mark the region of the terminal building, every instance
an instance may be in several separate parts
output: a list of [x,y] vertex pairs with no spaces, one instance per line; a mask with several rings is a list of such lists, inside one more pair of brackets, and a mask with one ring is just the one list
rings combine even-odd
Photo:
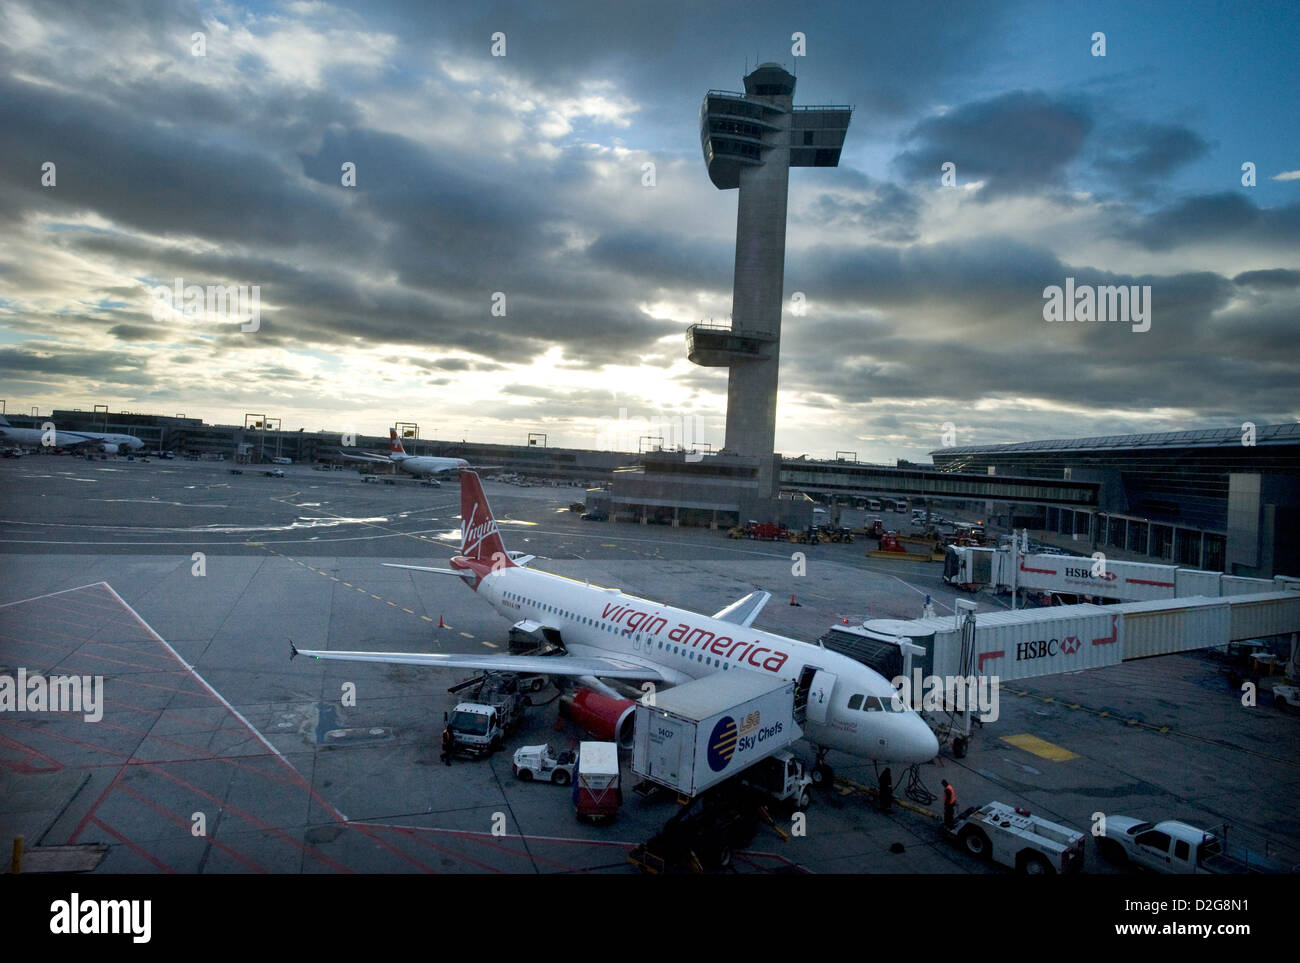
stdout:
[[930,453],[937,469],[953,473],[1066,480],[1097,485],[1096,505],[1019,505],[1012,508],[1018,527],[1028,527],[1125,558],[1150,559],[1242,576],[1300,575],[1300,423],[1261,426],[1249,433],[1236,428],[1140,434],[939,449]]

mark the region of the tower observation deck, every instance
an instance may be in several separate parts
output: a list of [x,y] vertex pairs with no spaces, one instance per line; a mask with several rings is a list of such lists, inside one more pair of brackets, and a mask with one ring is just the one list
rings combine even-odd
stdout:
[[[776,63],[764,63],[744,78],[745,93],[709,90],[700,110],[702,148],[710,179],[721,190],[739,188],[732,316],[730,328],[707,324],[693,325],[687,332],[689,360],[702,366],[729,366],[725,451],[761,459],[760,466],[770,466],[774,450],[789,167],[837,167],[853,108],[846,106],[794,107],[795,77]],[[760,490],[774,496],[778,480],[764,467],[760,469]]]

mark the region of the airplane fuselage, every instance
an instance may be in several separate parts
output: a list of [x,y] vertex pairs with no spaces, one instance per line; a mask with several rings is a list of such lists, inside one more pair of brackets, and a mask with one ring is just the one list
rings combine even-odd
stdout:
[[416,456],[400,454],[394,454],[389,457],[401,470],[417,476],[424,476],[467,468],[469,463],[461,458],[429,456]]
[[808,643],[556,575],[521,567],[489,568],[459,556],[451,560],[452,569],[472,569],[478,577],[471,584],[501,615],[513,622],[528,618],[559,631],[566,650],[574,656],[611,656],[652,667],[674,685],[722,672],[750,671],[798,682],[809,667],[818,670],[810,688],[805,736],[816,745],[879,761],[907,763],[929,761],[938,753],[937,739],[919,715],[910,709],[893,707],[894,687],[884,677],[852,659]]
[[55,429],[52,433],[38,429],[17,428],[10,426],[0,426],[0,439],[7,443],[31,447],[43,447],[68,448],[99,444],[130,450],[138,450],[144,446],[143,440],[133,436],[115,433],[77,432]]

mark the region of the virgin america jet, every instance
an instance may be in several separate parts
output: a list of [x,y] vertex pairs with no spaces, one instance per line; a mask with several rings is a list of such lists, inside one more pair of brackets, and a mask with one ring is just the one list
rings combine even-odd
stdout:
[[530,558],[507,553],[476,472],[461,472],[462,548],[446,569],[389,563],[394,567],[458,576],[509,621],[532,620],[563,654],[538,656],[290,650],[316,659],[407,664],[569,676],[604,694],[620,696],[599,679],[603,678],[672,686],[718,673],[755,671],[797,683],[799,697],[807,702],[805,736],[816,748],[818,781],[829,781],[830,772],[822,760],[830,748],[873,761],[910,764],[930,761],[938,752],[937,738],[920,716],[895,698],[895,689],[883,676],[847,657],[810,644],[750,627],[771,593],[752,592],[710,617],[592,584],[528,568]]
[[406,453],[396,430],[390,428],[390,450],[387,456],[371,454],[353,455],[341,455],[346,460],[375,462],[392,464],[404,471],[420,477],[427,477],[438,473],[468,468],[469,464],[465,459],[451,457],[429,456],[416,456]]

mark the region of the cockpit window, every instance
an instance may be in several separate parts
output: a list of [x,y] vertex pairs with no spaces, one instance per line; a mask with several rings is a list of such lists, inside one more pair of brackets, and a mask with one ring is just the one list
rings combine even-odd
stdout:
[[883,708],[881,701],[878,697],[871,696],[866,698],[865,703],[863,707],[865,711],[881,711]]
[[855,711],[860,709],[864,698],[863,694],[856,694],[851,696],[848,703],[848,708]]

